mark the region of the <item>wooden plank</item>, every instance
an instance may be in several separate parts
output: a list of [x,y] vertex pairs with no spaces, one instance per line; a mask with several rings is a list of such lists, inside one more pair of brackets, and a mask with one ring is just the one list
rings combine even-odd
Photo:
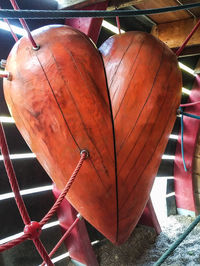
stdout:
[[[188,35],[196,24],[198,20],[197,19],[189,18],[190,19],[185,19],[173,22],[164,23],[159,25],[153,26],[152,31],[151,33],[165,43],[171,48],[176,48],[181,46]],[[200,27],[194,34],[188,43],[187,46],[195,45],[199,45],[200,43]]]
[[[186,19],[192,16],[186,11],[178,11],[176,12],[169,12],[162,14],[157,14],[149,16],[152,20],[158,24],[163,23],[169,22],[170,21],[174,21],[182,19]],[[136,8],[141,9],[145,9],[158,8],[172,6],[177,6],[177,1],[175,0],[164,0],[166,1],[160,0],[147,0],[135,5]]]
[[112,10],[118,8],[123,8],[131,6],[136,5],[145,1],[146,0],[111,0],[109,3],[108,10]]
[[[193,15],[197,17],[200,16],[200,8],[194,8],[189,10]],[[179,0],[179,3],[180,1],[183,5],[184,4],[199,3],[199,0],[191,0],[193,1],[189,0]]]
[[60,0],[58,3],[58,9],[69,9],[73,8],[74,9],[81,9],[85,7],[90,6],[94,4],[100,3],[106,1],[104,0]]
[[[58,9],[68,9],[73,7],[73,9],[79,9],[96,4],[102,2],[106,1],[104,0],[60,0],[58,4]],[[107,9],[112,10],[116,8],[123,8],[125,7],[134,5],[145,1],[143,0],[111,0],[109,3],[109,8]]]

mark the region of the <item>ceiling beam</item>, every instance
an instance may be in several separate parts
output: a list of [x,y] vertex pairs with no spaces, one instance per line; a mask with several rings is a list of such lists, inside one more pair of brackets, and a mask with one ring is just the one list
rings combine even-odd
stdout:
[[[106,0],[57,0],[58,4],[58,9],[70,9],[68,8],[80,9],[84,7],[92,5],[100,2],[104,2]],[[138,4],[145,1],[146,0],[110,0],[108,9],[111,10],[115,9],[116,8],[121,8]]]
[[[191,18],[189,19],[179,20],[174,22],[159,24],[155,26],[153,26],[152,31],[151,33],[162,41],[166,43],[170,48],[177,48],[181,46],[188,35],[196,24],[197,23],[197,19]],[[200,45],[200,27],[194,34],[188,43],[187,46]]]

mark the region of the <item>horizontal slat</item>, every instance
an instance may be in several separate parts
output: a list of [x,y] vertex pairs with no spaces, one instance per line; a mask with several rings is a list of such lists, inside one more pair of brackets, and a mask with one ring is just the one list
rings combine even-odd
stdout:
[[15,123],[14,119],[12,117],[6,116],[0,116],[0,122],[4,123],[13,124]]
[[5,123],[3,125],[5,133],[9,148],[10,153],[22,153],[31,152],[31,151],[16,127],[15,124],[11,124]]
[[[50,186],[45,186],[33,188],[22,190],[21,189],[20,193],[22,196],[38,193],[39,193],[47,191],[51,190],[49,191],[51,191],[53,187],[53,185],[48,185]],[[0,201],[5,200],[12,198],[14,198],[14,194],[15,193],[12,192],[8,193],[0,194]]]
[[[33,187],[44,186],[53,184],[50,178],[46,173],[42,167],[37,160],[33,158],[34,159],[20,160],[13,160],[13,164],[19,184],[21,190]],[[4,165],[2,161],[0,161],[0,194],[6,193],[10,191],[11,193],[11,189],[8,180],[7,174],[5,170]]]
[[[31,159],[36,158],[36,155],[32,153],[22,153],[24,154],[18,153],[20,154],[11,154],[9,155],[11,160],[15,160],[26,159]],[[0,155],[0,161],[3,161],[3,155]]]
[[[2,239],[0,239],[0,245],[4,244],[8,242],[16,239],[20,237],[24,234],[24,232],[20,232],[20,233],[15,234]],[[57,226],[59,225],[59,221],[57,220],[58,221],[50,222],[48,223],[43,226],[42,230],[48,229],[52,227]]]
[[167,179],[171,180],[172,179],[173,181],[174,177],[175,176],[156,176],[155,179],[162,179],[160,178],[164,179],[169,180]]
[[[11,235],[18,233],[19,231],[23,231],[24,226],[18,210],[14,199],[13,198],[5,201],[5,204],[0,204],[0,215],[1,213],[0,225],[1,229],[0,234],[0,239],[4,238]],[[53,195],[51,191],[47,191],[42,193],[41,193],[36,196],[32,194],[25,197],[24,196],[24,201],[32,221],[40,221],[43,217],[49,210],[52,206],[55,201]]]
[[164,154],[163,153],[162,160],[174,160],[175,158],[175,156],[174,155]]

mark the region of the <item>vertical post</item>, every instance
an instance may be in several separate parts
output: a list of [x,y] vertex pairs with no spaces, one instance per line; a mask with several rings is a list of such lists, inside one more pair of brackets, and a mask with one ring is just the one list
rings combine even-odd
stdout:
[[[66,19],[65,24],[69,26],[73,27],[83,32],[84,33],[93,40],[94,43],[96,43],[98,39],[102,23],[103,19],[101,18],[75,18],[71,19]],[[106,1],[104,2],[95,4],[91,6],[82,9],[85,10],[106,10],[106,9],[108,5],[108,1]]]
[[[90,241],[85,224],[84,220],[80,220],[76,226],[75,226],[71,232],[70,236],[66,238],[64,242],[72,260],[83,264],[89,266],[98,266],[98,263],[90,242]],[[62,203],[57,212],[61,228],[62,228],[63,232],[66,232],[67,230],[71,225],[77,217],[77,212],[70,204],[67,200],[68,199],[64,199]],[[54,185],[53,192],[53,193],[56,199],[60,196],[60,192]]]
[[[195,216],[195,212],[197,211],[197,207],[195,201],[199,202],[199,194],[195,193],[194,186],[194,166],[193,168],[195,152],[198,141],[198,137],[200,126],[200,121],[189,117],[184,116],[184,134],[183,138],[184,144],[184,154],[186,165],[188,171],[187,172],[184,170],[181,151],[181,129],[179,133],[176,149],[174,165],[174,172],[175,192],[175,196],[176,200],[177,210],[179,214],[186,215]],[[188,100],[189,103],[200,101],[200,79],[198,75],[195,82]],[[197,105],[185,107],[184,112],[193,114],[200,115],[200,104],[195,104]]]

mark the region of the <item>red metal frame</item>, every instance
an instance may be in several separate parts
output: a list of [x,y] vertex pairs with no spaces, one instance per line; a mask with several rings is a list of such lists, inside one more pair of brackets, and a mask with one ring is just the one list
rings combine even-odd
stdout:
[[[200,120],[194,119],[184,116],[184,134],[183,138],[184,146],[184,154],[186,165],[188,171],[186,173],[184,170],[181,152],[181,131],[179,131],[179,135],[176,149],[174,165],[175,192],[176,202],[177,207],[183,211],[188,211],[195,212],[196,210],[194,195],[193,180],[193,176],[192,172],[193,166],[193,161],[197,140],[199,130],[200,126]],[[197,76],[194,86],[189,97],[188,102],[195,102],[200,101],[200,77]],[[191,113],[191,114],[200,115],[200,105],[196,103],[196,105],[185,107],[184,112]]]
[[[76,226],[72,230],[70,235],[68,236],[64,242],[72,260],[74,260],[79,262],[88,266],[98,266],[98,263],[90,242],[84,220],[80,220]],[[77,212],[70,204],[66,199],[64,199],[57,212],[57,213],[59,220],[63,233],[65,233],[77,217]],[[60,192],[54,185],[53,192],[53,193],[56,199],[60,196]]]
[[[101,28],[102,23],[103,19],[101,18],[75,18],[71,19],[66,19],[65,24],[73,27],[83,32],[84,33],[93,40],[94,43],[96,43],[98,39]],[[108,1],[106,1],[104,2],[95,4],[85,8],[82,9],[84,10],[106,10],[106,9],[108,5]]]

